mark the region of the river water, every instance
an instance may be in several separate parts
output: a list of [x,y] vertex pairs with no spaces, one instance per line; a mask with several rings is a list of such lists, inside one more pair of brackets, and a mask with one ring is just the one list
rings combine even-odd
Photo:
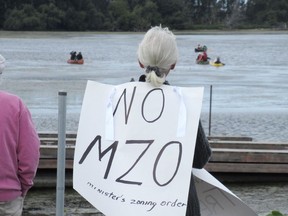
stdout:
[[[234,32],[209,34],[190,34],[177,34],[177,41],[179,48],[179,60],[174,71],[170,73],[169,80],[173,85],[184,86],[205,86],[201,119],[208,134],[210,97],[210,86],[212,86],[212,100],[211,135],[242,136],[249,136],[258,141],[275,141],[284,142],[288,141],[287,125],[288,115],[288,62],[285,54],[288,48],[288,39],[287,32],[256,33],[248,34]],[[62,90],[67,91],[67,131],[77,131],[80,110],[87,80],[91,80],[116,85],[128,81],[132,78],[137,79],[143,71],[138,65],[136,51],[144,33],[115,33],[43,32],[0,32],[0,52],[7,60],[7,66],[3,76],[4,81],[0,88],[18,95],[23,99],[31,111],[38,131],[57,131],[58,91]],[[197,55],[194,50],[198,43],[208,46],[208,56],[213,59],[219,55],[226,66],[217,68],[209,65],[195,65],[195,59]],[[85,61],[84,65],[71,65],[66,63],[71,50],[82,51]]]
[[[193,34],[177,34],[177,40],[180,56],[175,69],[169,76],[169,82],[174,85],[181,86],[205,86],[201,118],[205,130],[208,134],[210,95],[210,86],[212,86],[212,102],[211,135],[242,136],[249,136],[258,141],[288,142],[287,126],[288,114],[288,65],[287,56],[288,32],[251,33],[247,34],[236,32],[207,34],[191,32]],[[58,91],[67,91],[67,131],[77,131],[80,110],[87,80],[93,80],[104,83],[115,85],[130,81],[131,78],[137,79],[143,72],[137,62],[136,48],[143,37],[143,33],[118,33],[68,32],[0,32],[0,53],[7,59],[7,66],[2,77],[3,81],[0,89],[14,93],[20,96],[29,108],[38,131],[57,131]],[[279,185],[231,185],[230,189],[246,202],[262,216],[269,211],[275,209],[288,214],[287,190],[288,186],[287,182]],[[219,55],[226,66],[217,68],[209,65],[195,65],[196,54],[194,50],[198,43],[208,46],[208,56],[213,59]],[[71,65],[66,63],[71,50],[81,51],[85,60],[84,65]],[[48,200],[56,201],[53,197],[48,198],[44,196],[41,206],[49,206],[44,203]],[[35,205],[32,192],[27,199],[30,204]],[[71,199],[75,199],[73,190],[67,196],[73,195]],[[28,215],[32,215],[33,207]]]
[[[288,115],[288,63],[286,55],[288,40],[287,32],[259,34],[224,33],[212,34],[195,34],[177,34],[177,41],[179,48],[179,60],[174,71],[170,72],[169,79],[171,84],[179,86],[204,86],[205,88],[201,118],[205,129],[208,134],[209,123],[210,87],[212,85],[212,100],[211,135],[250,136],[255,140],[284,142],[288,141],[288,134],[286,130]],[[30,109],[38,131],[57,131],[58,91],[62,90],[67,91],[67,131],[77,131],[80,110],[87,80],[92,80],[115,85],[130,81],[131,78],[137,79],[143,71],[137,64],[137,47],[143,37],[143,33],[126,34],[122,33],[116,33],[42,32],[0,32],[0,52],[7,60],[7,66],[3,76],[4,81],[0,88],[18,95],[23,99]],[[217,68],[209,65],[195,65],[196,54],[194,50],[198,43],[208,46],[208,56],[213,59],[219,55],[226,66]],[[66,63],[71,50],[82,51],[85,61],[84,65],[71,65]]]

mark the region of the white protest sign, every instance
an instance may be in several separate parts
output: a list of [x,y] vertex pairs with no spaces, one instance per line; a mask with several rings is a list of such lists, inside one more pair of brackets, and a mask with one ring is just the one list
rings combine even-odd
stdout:
[[203,88],[179,88],[171,86],[163,86],[159,88],[154,88],[148,83],[131,82],[116,86],[101,84],[96,82],[88,81],[82,107],[78,130],[74,159],[73,182],[74,189],[106,216],[124,215],[129,216],[145,216],[149,215],[158,216],[185,215],[186,211],[190,179],[196,138],[203,96]]
[[195,177],[195,184],[200,204],[201,210],[201,215],[204,216],[232,216],[230,215],[237,216],[258,216],[255,212],[245,204],[234,194],[204,169],[193,169],[193,173]]

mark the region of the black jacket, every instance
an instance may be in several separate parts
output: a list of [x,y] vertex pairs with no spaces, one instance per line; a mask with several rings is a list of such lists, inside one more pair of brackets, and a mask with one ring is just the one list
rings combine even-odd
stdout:
[[[212,152],[207,138],[206,136],[200,120],[199,123],[196,141],[194,157],[193,164],[193,168],[197,168],[199,169],[203,168],[208,161],[210,157]],[[196,190],[193,173],[191,173],[191,178],[189,192],[187,204],[186,216],[200,216],[201,214],[200,210],[200,206]]]
[[[194,155],[193,164],[193,168],[195,168],[202,169],[206,164],[208,162],[212,152],[209,143],[202,126],[201,119],[199,122]],[[195,185],[193,173],[191,173],[191,177],[187,205],[186,216],[199,216],[201,215],[199,202]],[[145,82],[146,75],[141,75],[139,79],[140,82]],[[163,84],[169,84],[167,81]]]

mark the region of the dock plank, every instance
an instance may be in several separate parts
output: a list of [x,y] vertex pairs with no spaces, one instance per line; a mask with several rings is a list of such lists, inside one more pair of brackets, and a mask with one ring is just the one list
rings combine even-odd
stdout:
[[242,164],[244,163],[220,163],[214,162],[210,163],[210,161],[205,167],[205,169],[209,172],[233,173],[265,173],[274,174],[279,173],[284,174],[288,174],[288,164],[267,164],[249,163],[245,163],[245,165]]
[[[54,159],[42,159],[39,161],[38,170],[51,169],[55,170],[56,168],[57,170],[57,158],[52,158]],[[65,163],[65,168],[69,170],[70,168],[72,171],[73,167],[73,160],[66,160]]]
[[[243,139],[235,137],[231,138],[216,137],[208,139],[212,149],[212,155],[208,163],[205,168],[212,173],[255,173],[288,174],[288,143],[253,142],[248,136]],[[41,143],[40,154],[41,156],[38,170],[52,169],[57,169],[57,151],[58,137],[57,133],[41,132],[39,135]],[[66,170],[73,170],[73,162],[76,139],[76,132],[70,132],[66,134]]]
[[242,163],[264,163],[262,164],[271,163],[287,163],[288,165],[288,150],[269,150],[261,149],[263,150],[257,149],[213,149],[212,147],[212,156],[210,160],[212,162],[229,162]]

